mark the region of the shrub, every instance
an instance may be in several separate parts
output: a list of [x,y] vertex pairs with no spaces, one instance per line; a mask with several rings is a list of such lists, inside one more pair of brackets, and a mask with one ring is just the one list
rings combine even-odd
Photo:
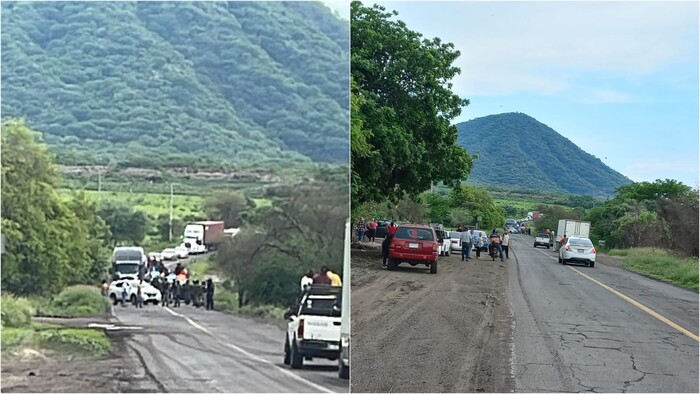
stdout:
[[2,307],[1,310],[1,322],[3,327],[19,327],[28,326],[31,321],[31,317],[35,314],[35,309],[29,300],[11,295],[5,295],[3,294],[1,298]]
[[79,351],[89,353],[93,355],[103,355],[111,352],[111,343],[103,331],[94,329],[52,329],[50,330],[42,330],[37,332],[40,343],[46,346],[65,351],[72,352]]
[[67,316],[85,316],[105,313],[110,311],[110,304],[106,298],[102,296],[97,288],[85,285],[75,285],[67,288],[60,292],[51,305],[52,309],[56,311],[58,315]]
[[219,286],[216,290],[214,294],[214,305],[216,310],[231,312],[236,312],[238,309],[238,297],[237,293],[227,289],[223,286]]

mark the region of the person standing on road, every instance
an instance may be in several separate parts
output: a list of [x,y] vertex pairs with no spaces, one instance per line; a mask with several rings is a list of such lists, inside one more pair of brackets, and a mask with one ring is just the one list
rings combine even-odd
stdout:
[[139,308],[143,308],[143,293],[142,295],[143,280],[140,280],[138,284],[137,283],[136,303],[136,307]]
[[301,284],[300,282],[302,292],[309,286],[314,283],[314,272],[313,270],[309,270],[306,274],[306,275],[301,278]]
[[127,305],[128,293],[128,289],[129,285],[127,281],[123,281],[122,288],[121,298],[122,302],[122,307],[126,307]]
[[503,236],[502,243],[503,250],[507,259],[509,259],[509,237],[510,237],[508,232],[505,232]]
[[502,249],[501,240],[501,236],[498,234],[497,229],[494,229],[492,233],[490,238],[494,248],[498,250],[501,263],[502,262],[504,262],[503,247]]
[[477,257],[475,258],[479,259],[480,257],[481,251],[484,245],[484,243],[483,239],[484,235],[483,232],[478,232],[476,240],[477,240],[476,245],[476,249]]
[[174,302],[173,307],[180,307],[180,290],[181,292],[180,284],[178,280],[174,280],[172,284],[171,293],[171,297],[173,301]]
[[387,262],[389,255],[389,248],[391,240],[394,236],[397,230],[398,226],[396,226],[393,220],[387,228],[387,233],[382,243],[382,256],[383,260],[382,264],[382,268],[387,268]]
[[358,242],[362,242],[364,238],[365,233],[367,229],[365,221],[363,217],[361,217],[359,221],[357,226]]
[[106,280],[102,280],[101,289],[101,295],[103,296],[107,296],[108,289],[109,285],[108,285]]
[[461,241],[461,261],[465,261],[465,257],[468,262],[470,259],[470,255],[472,238],[470,233],[467,231],[463,231],[465,232],[462,232],[460,237]]
[[214,299],[213,301],[214,293],[214,285],[213,281],[210,277],[206,283],[206,309],[209,310],[213,310],[214,308]]
[[376,218],[374,218],[372,222],[368,225],[368,240],[372,243],[370,244],[375,245],[375,242],[376,230],[378,226],[378,222]]

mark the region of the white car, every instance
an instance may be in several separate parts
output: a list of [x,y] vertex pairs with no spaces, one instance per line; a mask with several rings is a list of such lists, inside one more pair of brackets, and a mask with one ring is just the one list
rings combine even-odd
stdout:
[[[127,287],[127,298],[128,302],[135,303],[137,292],[138,280],[129,277],[127,278],[118,280],[111,282],[108,288],[108,295],[114,305],[116,305],[122,302],[122,293],[125,286]],[[162,301],[162,295],[159,289],[158,289],[149,283],[144,281],[142,284],[142,296],[145,304],[149,303],[158,304]]]
[[180,245],[174,249],[178,259],[184,259],[188,257],[189,253],[189,252],[188,248],[182,245]]
[[549,250],[550,246],[550,237],[547,233],[543,232],[539,232],[541,233],[536,234],[534,241],[534,245],[532,245],[536,248],[538,246],[546,246]]
[[572,237],[567,239],[565,244],[559,249],[559,264],[565,264],[569,262],[579,262],[591,267],[595,267],[596,254],[596,250],[591,240],[587,238],[579,237]]
[[177,254],[175,249],[173,248],[166,248],[168,249],[164,249],[161,253],[161,256],[163,260],[168,261],[176,260],[177,258]]
[[461,253],[462,248],[462,244],[461,237],[462,233],[461,232],[453,231],[448,231],[447,234],[450,240],[450,245],[451,251]]
[[436,234],[438,238],[438,248],[440,256],[450,256],[451,252],[451,239],[447,236],[447,232],[441,229],[435,229]]

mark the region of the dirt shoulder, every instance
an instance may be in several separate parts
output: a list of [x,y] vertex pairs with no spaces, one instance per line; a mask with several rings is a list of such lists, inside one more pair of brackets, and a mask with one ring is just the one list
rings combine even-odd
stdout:
[[142,366],[141,362],[127,345],[128,335],[123,332],[113,332],[108,334],[113,344],[113,352],[109,355],[102,357],[74,356],[43,349],[21,349],[3,350],[2,357],[1,384],[0,391],[21,393],[32,392],[71,392],[80,393],[135,392],[161,392]]
[[431,275],[425,266],[400,265],[397,271],[388,271],[381,268],[379,246],[362,250],[352,249],[352,369],[351,392],[508,392],[514,388],[510,362],[511,315],[507,298],[507,264],[485,258],[462,262],[458,256],[440,257],[437,275]]

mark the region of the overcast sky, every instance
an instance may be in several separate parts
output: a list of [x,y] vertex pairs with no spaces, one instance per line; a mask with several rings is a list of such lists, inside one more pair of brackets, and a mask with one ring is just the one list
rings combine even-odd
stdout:
[[378,3],[390,10],[397,10],[410,29],[454,43],[462,54],[456,63],[463,71],[455,80],[455,92],[472,102],[463,111],[459,121],[505,112],[523,112],[549,126],[610,166],[635,181],[673,178],[694,187],[698,185],[698,33],[698,2],[573,2],[569,1],[549,2],[404,2],[384,1]]

